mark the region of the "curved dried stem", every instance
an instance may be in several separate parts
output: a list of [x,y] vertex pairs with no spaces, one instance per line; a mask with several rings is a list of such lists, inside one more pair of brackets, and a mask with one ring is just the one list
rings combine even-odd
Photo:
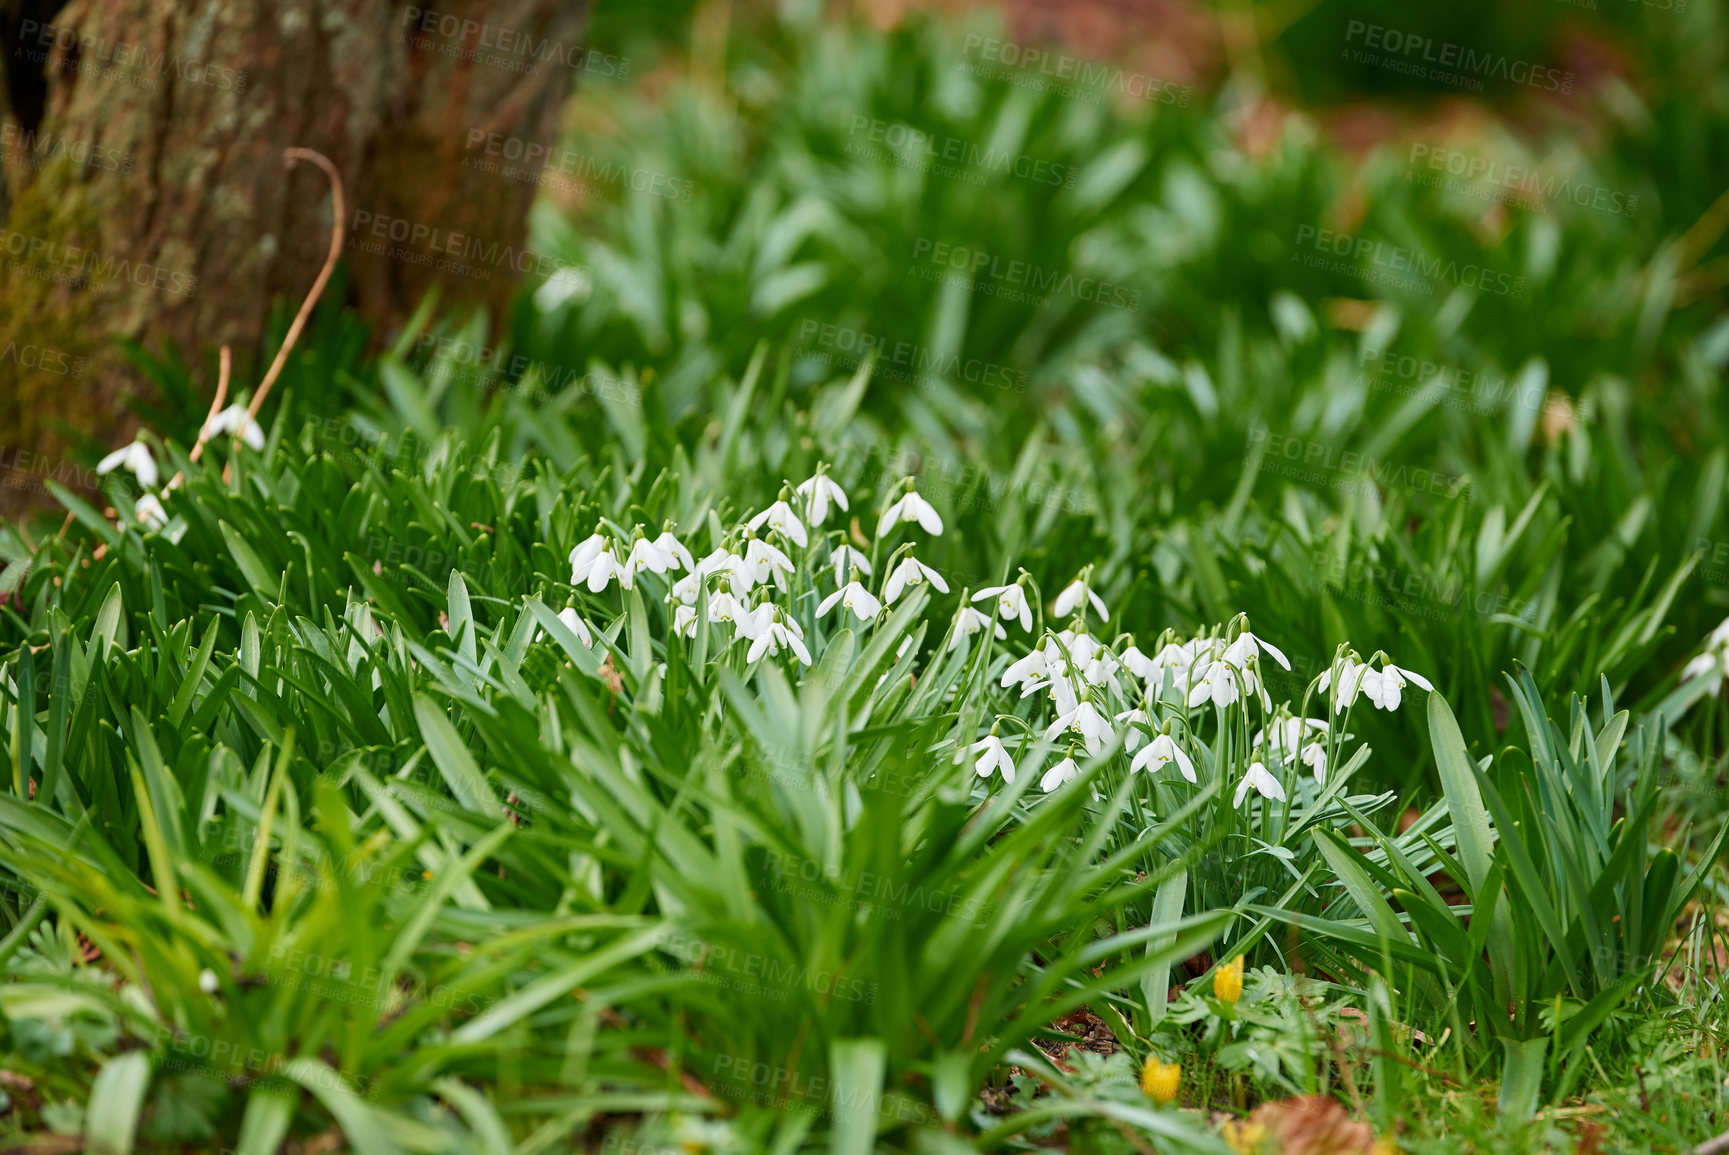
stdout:
[[265,399],[280,373],[290,352],[296,343],[311,313],[327,284],[341,255],[345,209],[344,191],[340,175],[332,162],[323,154],[311,149],[289,148],[284,151],[285,166],[291,169],[298,160],[309,160],[322,169],[331,183],[333,219],[330,246],[324,265],[303,303],[263,381],[254,395],[248,409],[249,416],[255,419]]

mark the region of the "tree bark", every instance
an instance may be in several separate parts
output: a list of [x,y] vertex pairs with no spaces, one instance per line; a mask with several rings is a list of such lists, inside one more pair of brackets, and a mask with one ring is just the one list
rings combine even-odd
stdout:
[[[500,173],[496,164],[546,155],[564,99],[583,71],[618,71],[621,61],[585,51],[580,42],[589,0],[431,0],[416,6],[377,0],[0,0],[0,157],[0,444],[50,460],[70,447],[61,422],[115,444],[130,432],[119,400],[141,384],[117,351],[116,338],[137,340],[155,352],[171,346],[192,362],[218,343],[255,347],[273,298],[298,302],[316,275],[330,241],[330,205],[325,178],[311,165],[285,170],[282,150],[296,146],[324,152],[343,174],[348,200],[346,249],[353,302],[378,329],[389,331],[438,282],[444,299],[500,309],[528,263],[522,255],[534,174]],[[19,507],[15,483],[0,489],[0,510]]]

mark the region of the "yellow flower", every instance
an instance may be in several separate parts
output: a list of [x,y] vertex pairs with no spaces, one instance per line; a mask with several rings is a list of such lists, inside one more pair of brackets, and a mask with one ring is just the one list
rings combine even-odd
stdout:
[[1234,1004],[1240,999],[1243,989],[1244,957],[1240,955],[1218,968],[1214,975],[1214,994],[1219,1000],[1228,1004]]
[[1176,1096],[1180,1085],[1181,1065],[1176,1063],[1165,1063],[1156,1055],[1149,1055],[1142,1070],[1141,1085],[1144,1093],[1160,1104],[1170,1103]]
[[1232,1121],[1224,1123],[1222,1134],[1228,1145],[1240,1155],[1259,1155],[1265,1145],[1268,1135],[1267,1129],[1264,1124],[1257,1122],[1241,1122]]

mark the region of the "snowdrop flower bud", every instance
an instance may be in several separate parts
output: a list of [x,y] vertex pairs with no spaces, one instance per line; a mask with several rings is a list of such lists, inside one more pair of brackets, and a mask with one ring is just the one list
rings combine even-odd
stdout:
[[999,641],[1007,638],[1006,632],[1000,624],[995,622],[987,615],[969,606],[962,606],[956,614],[951,640],[947,650],[951,652],[958,648],[962,640],[969,637],[983,629],[994,628],[995,636]]
[[154,494],[147,493],[142,495],[135,505],[134,510],[139,524],[147,528],[159,530],[167,525],[169,518],[161,502]]
[[265,443],[263,430],[244,405],[235,404],[210,417],[202,429],[202,434],[207,440],[223,435],[238,435],[245,444],[255,450],[261,450]]
[[1145,770],[1155,773],[1167,765],[1174,763],[1188,782],[1196,784],[1197,778],[1192,761],[1169,733],[1160,733],[1131,761],[1131,772]]
[[985,738],[968,747],[968,752],[981,754],[974,764],[974,770],[978,777],[989,778],[993,772],[1000,771],[1005,782],[1013,784],[1016,771],[1014,764],[998,734],[997,726],[993,726],[991,733]]
[[975,602],[992,598],[996,598],[996,612],[1003,621],[1019,620],[1024,631],[1031,632],[1032,614],[1023,584],[1018,580],[1015,584],[985,588],[974,594],[971,600]]
[[1286,798],[1283,787],[1277,778],[1270,774],[1261,762],[1256,761],[1251,764],[1236,791],[1233,803],[1233,807],[1241,807],[1251,787],[1266,799],[1283,802]]
[[827,476],[825,466],[820,465],[814,475],[797,486],[795,492],[806,501],[809,523],[812,527],[821,525],[826,521],[831,503],[843,511],[849,511],[848,498],[840,486]]
[[559,612],[557,616],[559,621],[582,641],[583,645],[592,645],[593,641],[592,635],[587,625],[573,607],[567,607]]
[[943,533],[944,525],[938,512],[914,490],[912,479],[908,478],[905,483],[906,493],[886,508],[879,522],[876,537],[881,538],[897,525],[907,522],[916,522],[928,533],[938,537]]
[[818,607],[816,616],[824,616],[838,603],[853,611],[860,622],[870,622],[881,614],[884,606],[867,588],[857,581],[852,581],[823,600]]
[[884,584],[883,598],[884,604],[893,604],[907,587],[927,581],[944,594],[950,592],[946,582],[938,572],[918,561],[910,555],[905,555]]
[[760,529],[765,523],[773,530],[781,534],[801,548],[807,545],[807,530],[785,498],[787,494],[783,486],[782,496],[765,510],[757,514],[747,522],[747,527],[753,531]]
[[134,475],[141,485],[148,490],[157,484],[159,473],[149,446],[141,440],[136,440],[130,444],[108,454],[98,463],[96,471],[98,475],[105,475],[117,468],[123,467]]
[[1088,566],[1059,594],[1052,606],[1053,616],[1060,619],[1068,616],[1085,602],[1089,603],[1102,621],[1109,622],[1109,614],[1104,602],[1091,589],[1089,585],[1092,567]]
[[1075,780],[1078,776],[1078,768],[1071,755],[1065,757],[1043,775],[1040,781],[1041,789],[1046,793],[1052,793],[1061,786]]

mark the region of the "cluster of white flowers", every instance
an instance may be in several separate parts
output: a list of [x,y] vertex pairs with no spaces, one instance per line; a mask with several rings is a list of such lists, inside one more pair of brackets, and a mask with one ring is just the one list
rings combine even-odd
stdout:
[[[140,439],[107,454],[97,465],[97,475],[106,475],[118,469],[125,469],[135,477],[144,491],[133,507],[139,524],[147,529],[160,530],[168,525],[169,517],[161,499],[168,491],[154,492],[160,479],[159,469],[148,444]],[[263,430],[245,405],[236,404],[211,415],[201,429],[200,442],[224,435],[233,436],[252,450],[260,450],[266,445]]]
[[[1037,694],[1051,702],[1050,721],[1032,724],[1016,714],[999,713],[986,735],[960,735],[955,760],[970,759],[978,777],[1016,780],[1015,756],[1001,734],[1004,722],[1061,745],[1062,757],[1039,778],[1047,793],[1079,777],[1078,753],[1093,757],[1120,740],[1132,773],[1156,774],[1169,767],[1196,784],[1195,711],[1259,710],[1261,722],[1233,800],[1239,808],[1254,794],[1277,802],[1287,799],[1286,784],[1299,765],[1324,784],[1330,752],[1343,737],[1327,720],[1276,712],[1261,672],[1264,659],[1290,671],[1288,657],[1240,617],[1228,627],[1183,640],[1166,631],[1150,658],[1125,634],[1109,642],[1090,633],[1089,618],[1108,624],[1111,610],[1093,587],[1094,567],[1088,564],[1050,601],[1049,613],[1064,624],[1035,634],[1036,585],[1024,569],[1012,583],[977,590],[955,610],[947,650],[981,633],[1005,643],[1015,625],[1031,644],[1005,662],[998,685],[1023,700]],[[841,609],[863,627],[877,622],[910,587],[926,583],[946,595],[947,581],[902,544],[888,557],[880,586],[873,590],[874,564],[856,530],[820,532],[832,510],[850,510],[847,493],[820,466],[813,477],[783,489],[772,505],[741,520],[708,555],[696,561],[668,523],[654,539],[639,525],[628,534],[605,522],[571,552],[572,583],[598,594],[614,583],[630,591],[645,571],[665,578],[675,633],[690,639],[704,626],[728,627],[731,642],[749,642],[749,663],[786,652],[808,667],[813,659],[788,593],[805,582],[833,581],[815,608],[818,619]],[[1314,683],[1340,715],[1364,695],[1376,709],[1397,710],[1407,684],[1432,689],[1429,681],[1377,654],[1366,661],[1347,649]],[[908,479],[887,494],[877,522],[877,548],[904,526],[940,536],[944,521]],[[572,608],[559,615],[586,642],[592,633]]]
[[[812,477],[783,491],[771,505],[747,518],[710,553],[697,561],[679,540],[670,523],[652,541],[638,525],[627,542],[604,523],[571,552],[572,582],[598,594],[614,582],[632,591],[641,572],[684,575],[670,580],[666,599],[673,608],[673,629],[683,637],[692,638],[701,624],[730,625],[734,641],[749,641],[748,662],[788,651],[806,666],[812,662],[802,626],[789,607],[774,601],[774,594],[787,594],[802,564],[813,574],[831,570],[837,587],[818,604],[817,616],[826,616],[839,604],[863,624],[875,621],[912,586],[926,583],[947,594],[949,587],[941,574],[912,555],[908,544],[889,557],[889,573],[876,594],[866,583],[874,574],[871,558],[840,535],[815,535],[834,509],[851,509],[846,491],[821,466]],[[878,542],[904,524],[913,524],[936,536],[943,532],[943,520],[907,479],[884,509],[878,524]],[[982,623],[968,619],[958,632],[975,633]]]

